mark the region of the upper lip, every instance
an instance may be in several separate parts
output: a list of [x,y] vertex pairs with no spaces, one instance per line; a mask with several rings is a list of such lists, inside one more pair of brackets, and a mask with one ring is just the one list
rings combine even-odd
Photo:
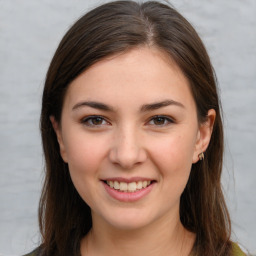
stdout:
[[129,178],[119,177],[109,177],[111,178],[101,179],[104,181],[113,181],[124,182],[129,183],[133,182],[146,181],[152,181],[155,179],[143,177],[133,177]]

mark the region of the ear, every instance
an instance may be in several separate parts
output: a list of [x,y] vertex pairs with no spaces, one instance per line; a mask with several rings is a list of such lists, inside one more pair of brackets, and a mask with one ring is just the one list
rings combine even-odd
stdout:
[[67,163],[67,156],[64,143],[63,140],[61,129],[59,124],[56,120],[54,116],[50,116],[50,120],[52,124],[54,130],[56,134],[58,143],[59,143],[60,151],[60,153],[62,157],[63,161]]
[[208,111],[207,120],[201,124],[200,125],[198,132],[197,139],[193,156],[193,163],[194,163],[198,162],[200,153],[205,152],[209,144],[211,138],[214,122],[216,117],[216,113],[214,109],[211,109]]

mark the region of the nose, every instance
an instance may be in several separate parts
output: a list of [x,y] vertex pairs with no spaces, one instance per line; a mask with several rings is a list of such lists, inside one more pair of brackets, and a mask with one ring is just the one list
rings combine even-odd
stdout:
[[128,170],[139,164],[142,164],[147,158],[147,154],[145,149],[142,145],[142,141],[139,137],[139,135],[136,129],[132,129],[127,127],[126,129],[121,129],[115,133],[112,146],[109,154],[109,158],[111,162],[118,165],[124,169]]

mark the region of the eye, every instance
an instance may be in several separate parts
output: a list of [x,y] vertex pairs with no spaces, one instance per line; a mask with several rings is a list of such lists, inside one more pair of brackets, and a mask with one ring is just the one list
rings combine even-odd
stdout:
[[151,125],[160,126],[164,126],[168,125],[175,122],[174,121],[174,120],[169,117],[163,116],[155,116],[151,118],[148,124]]
[[81,120],[83,121],[81,121],[84,125],[92,127],[95,126],[100,126],[107,125],[110,123],[108,122],[103,118],[105,117],[99,116],[90,116],[88,117],[87,117]]

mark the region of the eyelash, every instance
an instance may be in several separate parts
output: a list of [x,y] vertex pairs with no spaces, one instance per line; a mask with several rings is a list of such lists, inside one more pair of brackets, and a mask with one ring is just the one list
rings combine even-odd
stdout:
[[81,120],[81,123],[87,126],[91,127],[95,127],[105,125],[105,124],[93,124],[92,122],[97,120],[98,119],[99,119],[107,124],[109,124],[108,120],[107,122],[106,119],[104,117],[100,116],[90,116],[88,117],[87,117]]
[[[104,125],[108,125],[110,124],[106,119],[106,118],[102,116],[98,116],[96,115],[94,116],[89,116],[81,120],[81,123],[89,127],[100,127]],[[154,126],[160,127],[164,127],[173,123],[175,123],[174,119],[171,118],[167,116],[160,115],[156,115],[156,116],[151,117],[147,123],[148,124]],[[161,124],[157,124],[154,122],[158,119],[159,122],[159,119],[165,123]],[[99,123],[101,124],[97,124],[93,123],[93,121],[97,121],[98,118],[98,121],[105,122],[105,124]],[[151,123],[152,122],[154,123]]]
[[159,115],[155,115],[157,116],[153,116],[152,119],[151,117],[148,123],[152,122],[153,121],[157,121],[155,120],[160,119],[165,122],[163,123],[165,124],[162,124],[158,125],[154,123],[155,124],[151,124],[156,126],[163,127],[169,125],[173,123],[175,123],[174,119],[171,118],[167,116]]

